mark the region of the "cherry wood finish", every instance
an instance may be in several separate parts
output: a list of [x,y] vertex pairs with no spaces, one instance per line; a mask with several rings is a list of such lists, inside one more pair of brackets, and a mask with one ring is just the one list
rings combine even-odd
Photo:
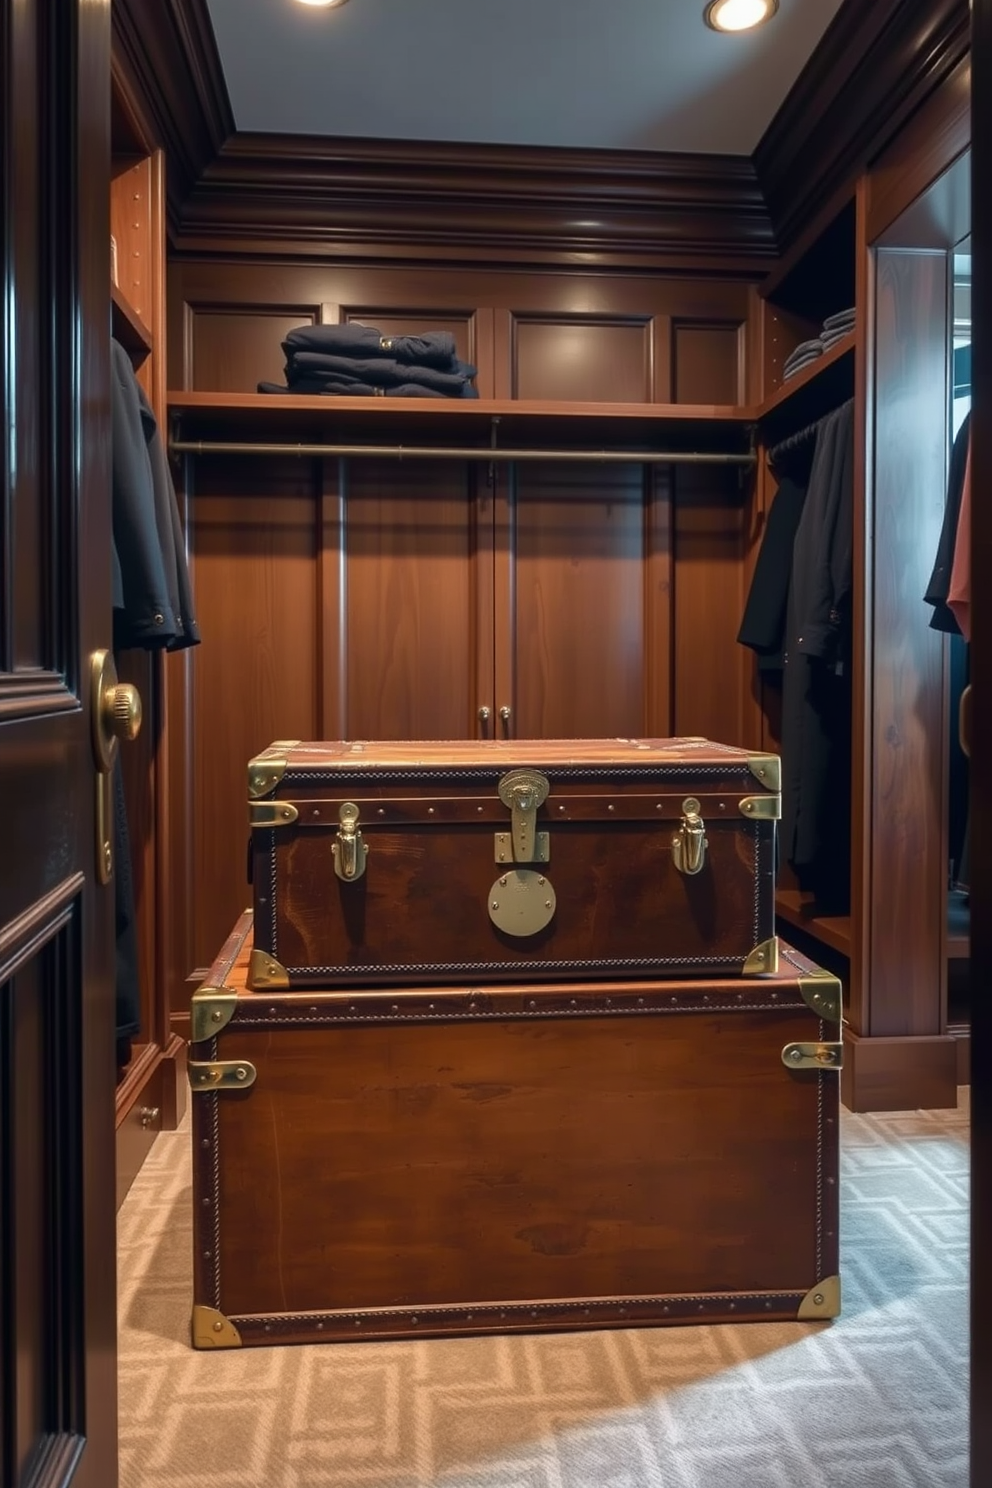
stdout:
[[837,1073],[794,1072],[782,1065],[785,1043],[835,1036],[800,996],[799,979],[813,968],[791,951],[776,978],[496,987],[482,993],[461,988],[254,997],[244,993],[250,918],[246,916],[207,979],[239,994],[234,1016],[215,1041],[193,1047],[194,1056],[251,1061],[258,1073],[251,1090],[194,1096],[196,1301],[232,1318],[245,1344],[296,1341],[794,1317],[806,1292],[837,1271]]
[[7,428],[0,512],[0,803],[4,845],[0,865],[0,1478],[10,1488],[113,1488],[116,1483],[116,1339],[113,1145],[114,953],[112,888],[97,886],[95,816],[96,770],[91,732],[90,655],[110,637],[109,249],[104,206],[109,175],[109,7],[89,4],[0,3],[0,187],[5,206],[0,313],[5,353],[0,375]]
[[138,313],[128,302],[123,293],[116,285],[111,285],[112,335],[128,352],[136,368],[140,366],[152,350],[153,342],[152,334]]
[[[285,968],[293,987],[480,978],[668,974],[739,969],[773,933],[774,825],[752,817],[742,803],[767,794],[752,756],[701,740],[548,739],[509,741],[275,745],[280,779],[265,798],[296,813],[288,825],[252,829],[257,945]],[[513,869],[513,855],[501,870],[494,834],[511,830],[510,812],[498,794],[502,777],[520,767],[536,768],[550,783],[548,798],[537,812],[537,830],[549,833],[550,862],[540,867],[558,903],[541,932],[521,939],[498,930],[489,919],[489,900],[500,898],[499,878]],[[336,877],[332,850],[345,801],[356,804],[367,855],[366,871],[352,884]],[[708,841],[701,871],[687,876],[675,867],[672,849],[690,797],[697,801]]]
[[788,249],[827,198],[849,185],[894,136],[923,101],[952,74],[968,51],[970,33],[968,0],[874,0],[870,5],[851,3],[842,6],[754,152],[753,160],[780,246]]
[[841,1078],[841,1099],[848,1108],[859,1112],[954,1108],[957,1104],[959,1040],[948,1034],[889,1037],[860,1035],[853,1028],[844,1027],[844,1063]]
[[922,603],[940,534],[946,488],[948,403],[947,254],[879,249],[876,256],[874,543],[874,640],[871,681],[873,750],[871,770],[871,948],[867,970],[871,1009],[858,1030],[876,1035],[921,1035],[941,1031],[944,981],[943,924],[946,913],[945,738],[945,652],[941,635],[929,629],[930,608]]

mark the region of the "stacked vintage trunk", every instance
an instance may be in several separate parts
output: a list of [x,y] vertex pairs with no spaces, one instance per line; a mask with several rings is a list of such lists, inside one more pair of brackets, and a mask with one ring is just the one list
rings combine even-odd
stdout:
[[249,765],[254,900],[192,1003],[196,1279],[192,1337],[196,1347],[674,1322],[831,1317],[839,1311],[837,1181],[841,985],[774,937],[774,864],[780,761],[699,739],[275,745]]

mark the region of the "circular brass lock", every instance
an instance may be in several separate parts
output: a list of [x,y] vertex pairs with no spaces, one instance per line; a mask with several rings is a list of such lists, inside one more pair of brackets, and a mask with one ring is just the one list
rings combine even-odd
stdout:
[[554,915],[556,906],[556,895],[546,875],[527,868],[515,868],[501,875],[490,889],[488,909],[491,920],[503,933],[524,939],[547,927]]

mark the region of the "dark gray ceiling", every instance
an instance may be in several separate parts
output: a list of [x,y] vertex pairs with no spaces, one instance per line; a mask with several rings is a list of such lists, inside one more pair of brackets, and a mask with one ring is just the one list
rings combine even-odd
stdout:
[[704,0],[351,0],[341,8],[316,8],[290,0],[208,0],[238,130],[480,143],[750,154],[838,8],[841,0],[783,0],[773,22],[750,35],[717,35],[703,25]]

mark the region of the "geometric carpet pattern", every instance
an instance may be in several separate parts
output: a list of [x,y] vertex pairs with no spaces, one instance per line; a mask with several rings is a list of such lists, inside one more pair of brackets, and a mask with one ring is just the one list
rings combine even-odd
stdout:
[[966,1088],[956,1110],[856,1116],[842,1111],[841,1260],[843,1314],[831,1324],[749,1324],[486,1338],[263,1348],[201,1353],[190,1349],[191,1184],[188,1128],[160,1135],[118,1216],[121,1488],[967,1488],[969,1124]]

